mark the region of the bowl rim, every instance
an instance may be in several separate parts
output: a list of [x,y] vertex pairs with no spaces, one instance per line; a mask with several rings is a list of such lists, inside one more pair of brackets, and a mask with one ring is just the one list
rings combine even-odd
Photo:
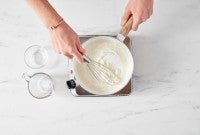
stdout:
[[130,50],[125,44],[126,43],[124,43],[113,37],[105,36],[95,36],[97,37],[93,37],[89,39],[83,43],[82,44],[83,48],[96,40],[103,39],[112,41],[117,42],[118,42],[121,47],[127,52],[127,56],[128,56],[127,58],[131,60],[128,65],[129,65],[129,69],[130,71],[127,76],[125,82],[124,80],[122,85],[121,83],[121,87],[109,93],[110,92],[104,93],[100,93],[96,92],[90,88],[86,86],[79,77],[77,71],[78,73],[77,68],[78,62],[74,59],[73,63],[74,69],[74,71],[75,77],[79,85],[83,88],[88,92],[92,94],[99,95],[109,95],[114,94],[118,92],[126,86],[129,82],[132,76],[134,69],[134,62],[132,54]]

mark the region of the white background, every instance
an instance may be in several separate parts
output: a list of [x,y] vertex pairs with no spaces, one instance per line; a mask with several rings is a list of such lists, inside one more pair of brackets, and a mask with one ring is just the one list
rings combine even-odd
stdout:
[[[5,1],[1,0],[0,9],[0,134],[5,135],[60,135],[67,134],[74,135],[87,134],[144,135],[200,135],[200,129],[200,50],[200,0],[156,0],[154,6],[154,14],[150,20],[141,25],[139,30],[131,34],[133,42],[135,67],[134,76],[134,91],[129,97],[95,98],[77,98],[72,96],[65,86],[66,72],[66,60],[63,56],[58,56],[58,62],[54,68],[35,71],[28,69],[25,65],[23,59],[23,54],[26,48],[31,45],[36,44],[48,47],[51,46],[47,32],[37,17],[24,1],[15,0]],[[117,32],[123,8],[125,4],[117,4],[116,0],[107,0],[95,1],[105,5],[105,10],[100,11],[100,7],[94,8],[98,11],[89,12],[91,0],[84,1],[80,0],[60,1],[57,2],[54,0],[53,3],[62,16],[69,21],[70,25],[80,34],[111,34]],[[56,91],[53,96],[43,100],[38,100],[31,97],[28,92],[26,83],[21,78],[22,72],[26,72],[30,73],[40,71],[48,73],[54,77],[56,87]],[[85,9],[80,9],[87,15],[69,11],[71,6],[63,7],[69,3],[76,6],[76,11],[84,5]],[[91,17],[95,23],[86,24]],[[111,6],[113,10],[117,12],[112,12],[108,10]],[[95,18],[96,14],[102,17]],[[117,5],[113,7],[113,1]],[[106,17],[100,15],[104,13]]]

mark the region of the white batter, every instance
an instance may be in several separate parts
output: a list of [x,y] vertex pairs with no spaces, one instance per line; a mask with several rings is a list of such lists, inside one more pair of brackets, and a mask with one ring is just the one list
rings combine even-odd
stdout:
[[92,93],[99,94],[107,94],[112,93],[121,87],[125,82],[124,83],[124,78],[126,78],[127,72],[126,70],[128,65],[127,55],[127,51],[126,51],[120,46],[121,42],[112,42],[115,40],[109,40],[109,38],[106,40],[102,38],[103,39],[99,38],[101,39],[91,41],[91,42],[84,44],[83,45],[83,46],[86,50],[86,55],[90,57],[92,59],[104,65],[110,69],[110,70],[116,74],[117,75],[113,78],[110,79],[114,82],[113,85],[111,85],[104,83],[98,81],[92,74],[87,65],[87,63],[81,64],[80,65],[77,61],[75,64],[75,72],[77,72],[77,75],[80,80],[79,79],[81,87],[86,87],[88,91],[91,91]]

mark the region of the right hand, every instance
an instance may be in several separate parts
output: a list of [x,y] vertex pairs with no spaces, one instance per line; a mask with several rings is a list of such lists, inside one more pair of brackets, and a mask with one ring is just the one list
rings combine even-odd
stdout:
[[62,54],[67,57],[71,59],[71,58],[75,57],[77,61],[78,60],[81,64],[83,61],[83,55],[85,52],[86,51],[82,48],[79,37],[78,36],[69,25],[65,22],[64,22],[60,24],[56,29],[50,30],[50,34],[52,41],[54,49],[57,53]]
[[133,21],[132,28],[135,32],[137,30],[139,25],[143,22],[144,22],[152,15],[153,11],[153,0],[129,0],[129,1],[125,9],[121,24],[122,26],[127,22],[131,15],[133,16]]

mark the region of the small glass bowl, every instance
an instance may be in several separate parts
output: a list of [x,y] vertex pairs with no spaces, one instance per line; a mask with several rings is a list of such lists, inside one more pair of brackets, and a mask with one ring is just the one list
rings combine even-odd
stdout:
[[48,53],[46,49],[42,47],[37,45],[33,45],[33,46],[28,47],[25,52],[24,55],[24,60],[27,66],[33,69],[38,69],[45,66],[47,64],[48,58],[48,56],[49,58]]

